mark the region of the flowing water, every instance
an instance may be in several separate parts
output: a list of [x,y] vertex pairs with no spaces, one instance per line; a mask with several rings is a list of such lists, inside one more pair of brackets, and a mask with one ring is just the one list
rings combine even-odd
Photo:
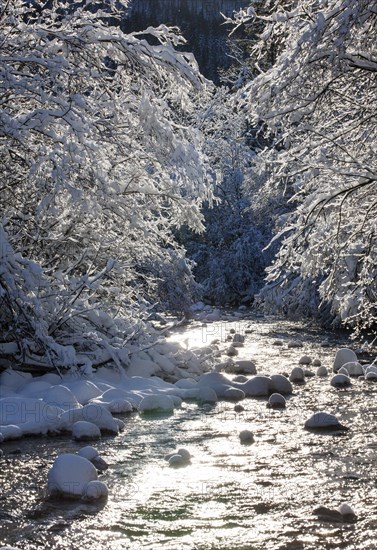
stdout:
[[[372,549],[377,547],[377,438],[376,433],[377,385],[356,379],[349,390],[337,390],[331,387],[328,379],[310,377],[304,385],[296,386],[283,411],[266,409],[266,399],[247,399],[243,401],[244,411],[234,412],[234,403],[221,401],[213,407],[186,403],[171,416],[141,417],[137,414],[122,417],[126,424],[126,430],[116,438],[103,438],[96,446],[110,466],[100,477],[109,487],[108,501],[98,504],[46,499],[47,473],[55,457],[62,452],[76,452],[82,445],[66,437],[32,438],[3,444],[4,457],[0,459],[0,541],[24,549],[144,549],[189,550],[315,549],[330,548]],[[189,346],[207,345],[214,337],[224,341],[232,327],[239,332],[249,331],[244,348],[239,348],[239,358],[254,358],[259,374],[289,372],[303,354],[308,354],[330,367],[337,348],[349,343],[344,335],[332,336],[302,324],[258,318],[210,324],[204,327],[194,323],[171,336]],[[349,431],[324,434],[312,433],[303,429],[304,422],[314,411],[324,409],[337,414],[340,421],[349,427]],[[357,515],[356,523],[333,523],[320,520],[311,512],[320,504],[335,508],[343,502],[350,503]],[[163,456],[179,447],[190,449],[192,462],[183,468],[170,469]],[[240,444],[239,432],[246,428],[254,432],[255,442],[249,445]],[[287,348],[287,341],[292,340],[303,342],[303,349]],[[277,338],[282,339],[283,346],[272,345]]]

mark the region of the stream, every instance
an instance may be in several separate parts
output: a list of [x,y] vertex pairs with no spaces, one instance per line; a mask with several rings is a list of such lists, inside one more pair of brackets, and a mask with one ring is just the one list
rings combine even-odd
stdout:
[[[330,386],[331,372],[327,378],[307,377],[305,385],[295,385],[285,410],[273,410],[266,407],[267,398],[242,400],[243,411],[234,412],[235,402],[221,401],[212,406],[186,402],[170,416],[141,416],[137,413],[119,416],[126,424],[125,431],[117,437],[104,437],[94,445],[109,465],[109,469],[98,476],[110,488],[107,502],[91,504],[75,501],[47,498],[47,473],[58,453],[75,452],[86,444],[73,442],[69,437],[28,438],[1,444],[5,456],[0,457],[0,542],[23,549],[112,549],[220,550],[287,549],[373,549],[377,547],[377,432],[377,384],[353,378],[351,389],[339,390]],[[344,334],[327,333],[304,323],[245,315],[242,319],[233,318],[203,326],[197,321],[177,330],[169,337],[190,348],[204,346],[217,339],[222,350],[231,329],[246,335],[245,346],[239,349],[239,359],[251,359],[256,362],[258,374],[289,373],[304,354],[319,359],[330,371],[337,348],[346,346],[355,347]],[[304,422],[315,410],[326,410],[337,415],[341,423],[349,427],[349,431],[321,434],[303,430]],[[350,504],[357,515],[356,523],[333,523],[321,520],[312,513],[319,504],[334,508],[344,502]],[[191,463],[182,468],[170,468],[163,457],[178,447],[187,448],[192,455]],[[255,440],[251,445],[241,444],[238,433],[246,428],[253,431]],[[302,348],[290,348],[287,344],[291,340],[302,344]]]

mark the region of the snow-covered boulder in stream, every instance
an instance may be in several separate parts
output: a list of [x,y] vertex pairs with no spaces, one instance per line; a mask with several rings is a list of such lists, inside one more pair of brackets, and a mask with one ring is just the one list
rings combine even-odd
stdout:
[[164,457],[166,461],[168,461],[170,467],[178,467],[186,465],[190,463],[191,455],[190,453],[187,449],[181,448],[169,454]]
[[294,367],[291,372],[290,376],[289,377],[290,382],[296,383],[297,384],[301,384],[305,383],[305,375],[304,371],[302,367]]
[[336,416],[324,411],[320,411],[313,414],[305,423],[305,428],[310,429],[317,430],[336,429],[336,430],[340,429],[347,430],[347,428],[340,423]]
[[333,376],[330,382],[331,386],[335,387],[336,388],[346,388],[351,386],[351,381],[349,377],[347,375],[343,374],[335,374],[337,375]]
[[103,392],[97,387],[95,383],[89,380],[83,380],[71,381],[68,377],[62,384],[69,389],[75,396],[78,402],[82,405],[86,405],[90,400],[100,396]]
[[[355,376],[353,377],[365,375],[364,374],[364,370],[362,366],[359,362],[349,362],[342,365],[341,369],[344,369],[345,373],[349,376]],[[339,369],[338,373],[341,370]]]
[[246,383],[237,383],[233,382],[234,386],[244,391],[246,397],[265,397],[269,395],[271,391],[271,379],[272,378],[260,375],[250,378]]
[[90,422],[96,425],[102,432],[109,433],[116,435],[119,431],[118,424],[107,409],[103,405],[96,403],[90,403],[79,409],[73,409],[62,413],[59,419],[59,430],[65,430],[72,431],[72,427],[75,422],[82,421]]
[[171,413],[174,411],[175,405],[174,401],[172,397],[168,395],[158,394],[153,395],[147,395],[143,398],[139,404],[138,409],[141,413]]
[[288,395],[292,393],[293,392],[293,388],[291,383],[284,375],[278,374],[276,374],[271,376],[271,388],[273,392],[279,393],[283,395]]
[[108,493],[106,485],[98,480],[97,470],[91,462],[82,456],[67,453],[61,455],[56,458],[48,474],[48,491],[51,496],[57,496],[69,498],[81,498],[85,500],[93,500],[106,497]]
[[199,387],[208,387],[214,390],[218,397],[219,398],[224,398],[225,391],[233,387],[237,387],[227,377],[222,374],[218,372],[210,372],[202,375],[199,379],[197,385]]
[[73,424],[72,429],[72,438],[77,441],[87,441],[96,440],[101,437],[101,432],[98,426],[91,422],[83,421],[78,421]]
[[268,407],[272,408],[273,409],[284,409],[286,406],[286,401],[284,397],[284,396],[278,393],[273,393],[269,398],[268,403]]
[[79,450],[77,454],[85,458],[91,462],[96,468],[97,470],[104,471],[104,470],[108,469],[108,465],[105,460],[101,457],[100,456],[98,452],[94,447],[90,446],[85,446]]
[[357,356],[355,352],[352,350],[348,348],[342,348],[338,350],[337,350],[335,358],[333,364],[333,372],[338,372],[338,371],[341,367],[347,363],[352,362],[358,362]]

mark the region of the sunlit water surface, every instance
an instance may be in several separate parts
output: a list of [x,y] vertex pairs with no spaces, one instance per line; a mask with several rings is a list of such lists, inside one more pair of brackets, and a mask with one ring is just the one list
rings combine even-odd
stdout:
[[[296,386],[285,411],[272,411],[266,408],[266,399],[247,399],[243,401],[244,411],[236,413],[232,402],[220,402],[213,407],[186,403],[171,416],[157,417],[123,416],[127,429],[117,438],[104,438],[96,446],[111,467],[99,477],[109,486],[109,499],[101,504],[46,499],[47,473],[55,457],[62,452],[75,452],[83,445],[66,438],[31,438],[2,445],[4,456],[0,461],[0,542],[15,545],[22,549],[160,549],[173,550],[302,549],[334,548],[372,549],[377,547],[377,438],[376,433],[377,385],[354,379],[352,389],[340,391],[330,387],[329,380],[311,377],[304,386]],[[309,354],[330,368],[336,348],[350,344],[342,334],[335,337],[302,324],[256,318],[209,324],[205,327],[194,323],[171,336],[189,347],[207,345],[215,338],[224,341],[233,327],[240,333],[248,329],[245,347],[239,349],[239,358],[256,360],[259,375],[289,372],[303,354]],[[322,409],[335,413],[351,429],[341,434],[313,434],[303,429],[304,422],[313,411]],[[311,513],[320,504],[335,508],[344,501],[351,504],[358,516],[357,522],[340,524],[321,521]],[[170,469],[163,456],[179,447],[190,449],[192,462],[184,468]],[[240,444],[239,432],[246,427],[255,433],[255,442],[249,446]],[[288,349],[287,342],[292,339],[303,342],[302,349]],[[277,338],[284,342],[283,346],[272,345]]]

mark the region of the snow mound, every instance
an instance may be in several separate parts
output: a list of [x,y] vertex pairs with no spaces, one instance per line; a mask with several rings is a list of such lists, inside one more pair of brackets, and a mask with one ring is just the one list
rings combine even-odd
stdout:
[[69,382],[64,381],[64,386],[68,388],[75,396],[78,402],[82,405],[86,405],[90,400],[95,398],[99,396],[103,393],[94,383],[88,380],[77,380],[79,381]]
[[254,362],[250,360],[237,360],[239,361],[235,361],[234,368],[234,372],[238,374],[247,374],[254,375],[257,373],[256,366]]
[[25,397],[38,397],[51,387],[51,383],[41,380],[37,380],[26,383],[19,392],[19,394]]
[[0,424],[5,425],[16,425],[22,430],[23,434],[45,434],[51,431],[57,431],[59,422],[59,417],[63,410],[59,407],[47,404],[42,401],[35,398],[21,397],[9,397],[0,399]]
[[77,454],[85,458],[91,462],[95,467],[98,470],[103,471],[107,469],[108,465],[105,460],[101,457],[100,456],[98,452],[94,447],[90,446],[87,446],[80,449]]
[[80,421],[86,421],[94,424],[103,432],[117,435],[119,431],[118,425],[108,410],[102,404],[94,403],[90,403],[79,409],[73,409],[62,413],[59,420],[59,429],[71,431],[74,423]]

